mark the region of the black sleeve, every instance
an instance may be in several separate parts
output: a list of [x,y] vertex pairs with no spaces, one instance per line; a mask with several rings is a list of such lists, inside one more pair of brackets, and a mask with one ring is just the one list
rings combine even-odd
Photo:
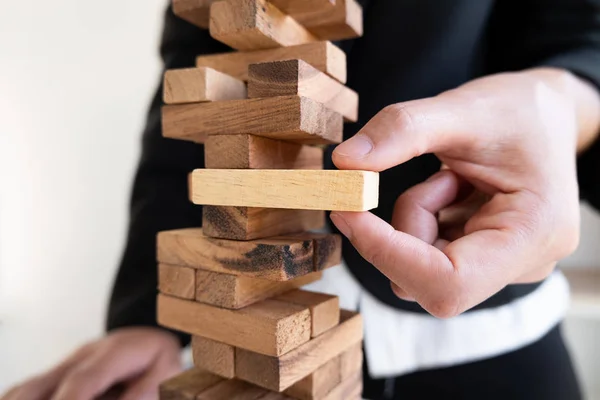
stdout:
[[[142,141],[142,152],[135,178],[130,207],[130,219],[126,246],[110,299],[106,329],[111,330],[125,326],[156,326],[156,310],[157,278],[155,237],[158,231],[201,225],[201,207],[190,204],[187,192],[187,174],[195,168],[204,167],[203,147],[192,143],[161,138],[161,126],[162,86],[160,85],[151,104]],[[196,55],[227,51],[227,47],[212,39],[206,30],[201,30],[176,17],[169,6],[166,14],[161,46],[161,54],[165,69],[193,67]],[[189,343],[189,336],[178,333],[183,345]]]
[[[539,66],[548,66],[566,69],[589,81],[600,90],[600,0],[499,0],[490,18],[487,53],[488,67],[487,73],[518,70]],[[594,145],[578,158],[578,178],[582,197],[590,202],[595,208],[600,209],[600,141],[596,141]]]

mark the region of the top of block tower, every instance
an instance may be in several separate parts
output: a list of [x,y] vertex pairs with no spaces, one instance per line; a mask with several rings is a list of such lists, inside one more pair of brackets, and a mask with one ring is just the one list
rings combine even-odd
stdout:
[[363,31],[362,9],[356,0],[173,0],[173,10],[176,15],[189,22],[202,28],[209,29],[214,38],[238,50],[254,50],[290,46],[322,40],[343,40],[361,36]]

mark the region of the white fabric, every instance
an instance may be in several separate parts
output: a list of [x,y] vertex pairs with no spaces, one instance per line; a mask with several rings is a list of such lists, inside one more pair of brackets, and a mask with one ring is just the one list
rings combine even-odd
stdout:
[[426,314],[413,313],[395,309],[382,303],[361,287],[348,270],[346,265],[326,270],[323,279],[307,286],[306,289],[339,295],[342,308],[360,311],[364,319],[365,333],[365,352],[372,378],[393,377],[423,369],[447,366],[470,362],[506,353],[534,342],[542,337],[565,316],[569,301],[569,288],[566,280],[560,272],[555,273],[533,292],[504,306],[465,313],[452,319],[442,320]]

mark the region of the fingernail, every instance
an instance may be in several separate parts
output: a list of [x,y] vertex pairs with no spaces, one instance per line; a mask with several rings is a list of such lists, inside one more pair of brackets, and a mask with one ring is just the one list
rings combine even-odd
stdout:
[[368,155],[373,149],[373,143],[366,135],[358,134],[336,147],[335,152],[339,155],[346,157],[355,158],[362,158]]
[[332,212],[330,216],[330,217],[335,225],[341,233],[349,239],[351,239],[352,233],[352,231],[349,225],[344,217],[340,214],[336,212]]

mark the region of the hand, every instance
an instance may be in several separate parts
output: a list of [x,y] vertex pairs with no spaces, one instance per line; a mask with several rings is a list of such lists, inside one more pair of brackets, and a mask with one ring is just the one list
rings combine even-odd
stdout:
[[334,223],[363,256],[390,279],[395,293],[402,298],[416,301],[434,316],[452,317],[480,303],[509,284],[540,281],[551,273],[557,261],[572,252],[578,246],[579,230],[578,188],[575,163],[577,150],[591,144],[600,127],[598,94],[589,85],[562,70],[541,69],[518,73],[502,74],[476,80],[436,97],[392,105],[380,112],[355,136],[337,147],[332,158],[340,169],[384,170],[426,153],[434,153],[446,167],[430,179],[406,191],[396,202],[391,225],[370,213],[334,212],[331,216]]
[[155,328],[122,328],[97,341],[85,345],[53,369],[14,388],[0,398],[3,400],[91,400],[101,395],[113,386],[120,383],[124,383],[124,391],[121,400],[135,400],[158,399],[158,387],[160,383],[181,371],[180,346],[177,338],[171,333]]

